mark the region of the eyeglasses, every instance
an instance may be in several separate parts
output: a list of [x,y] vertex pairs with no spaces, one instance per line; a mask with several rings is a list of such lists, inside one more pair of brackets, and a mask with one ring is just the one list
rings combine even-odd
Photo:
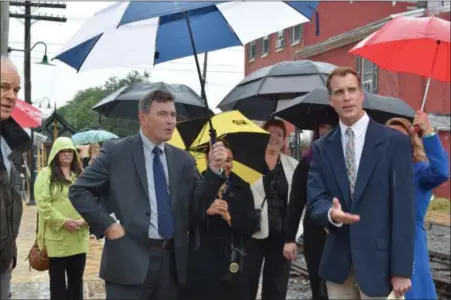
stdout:
[[65,153],[66,154],[75,152],[71,149],[64,149],[58,152],[63,153]]

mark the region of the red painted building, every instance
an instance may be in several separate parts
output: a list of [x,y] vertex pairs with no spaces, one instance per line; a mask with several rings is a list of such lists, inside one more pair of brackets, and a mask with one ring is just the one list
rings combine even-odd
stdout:
[[[390,72],[380,69],[370,62],[346,53],[360,41],[398,15],[403,15],[417,17],[427,16],[433,13],[442,19],[450,20],[450,10],[448,1],[437,2],[395,1],[378,2],[374,1],[325,2],[321,1],[318,6],[319,18],[319,35],[316,35],[316,17],[309,23],[289,28],[266,37],[252,42],[246,45],[245,66],[245,76],[260,68],[274,64],[281,61],[306,59],[331,63],[340,66],[350,66],[355,68],[360,75],[364,86],[371,91],[382,95],[397,97],[402,99],[415,109],[420,109],[427,79],[420,76]],[[450,152],[450,85],[432,79],[425,111],[442,115],[431,118],[439,122],[434,125],[440,130],[440,137],[448,152]],[[449,181],[436,191],[436,196],[450,198],[450,185]],[[289,130],[294,131],[293,125],[289,124]]]

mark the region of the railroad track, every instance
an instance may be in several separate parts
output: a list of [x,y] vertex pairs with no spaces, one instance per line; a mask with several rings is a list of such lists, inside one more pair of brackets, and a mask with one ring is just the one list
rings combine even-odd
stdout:
[[433,262],[439,263],[445,265],[449,267],[451,266],[451,256],[447,254],[437,252],[433,251],[429,251],[430,261]]
[[[449,254],[445,254],[433,251],[429,251],[429,255],[430,259],[432,276],[439,294],[446,297],[446,299],[451,299],[451,257]],[[308,272],[306,266],[302,264],[293,262],[291,266],[291,272],[292,276],[308,278]],[[298,243],[298,254],[303,254],[303,245]]]
[[447,299],[451,299],[451,257],[450,255],[437,252],[433,251],[429,251],[430,262],[431,266],[431,270],[435,285],[438,293],[441,297],[439,298]]
[[291,266],[291,275],[295,277],[303,277],[308,278],[308,272],[306,267],[298,263],[292,263]]

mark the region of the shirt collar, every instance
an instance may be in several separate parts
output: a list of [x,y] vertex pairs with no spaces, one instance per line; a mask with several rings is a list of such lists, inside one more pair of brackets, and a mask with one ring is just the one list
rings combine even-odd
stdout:
[[345,125],[340,119],[339,124],[341,132],[341,135],[344,136],[347,128],[351,128],[354,133],[355,137],[358,137],[362,135],[365,131],[368,126],[369,122],[370,121],[368,116],[365,111],[363,116],[356,122],[351,126],[350,127]]
[[143,142],[144,147],[147,147],[150,151],[152,153],[155,146],[159,147],[162,151],[164,154],[164,143],[163,143],[156,145],[147,137],[145,136],[141,130],[140,131],[140,135]]

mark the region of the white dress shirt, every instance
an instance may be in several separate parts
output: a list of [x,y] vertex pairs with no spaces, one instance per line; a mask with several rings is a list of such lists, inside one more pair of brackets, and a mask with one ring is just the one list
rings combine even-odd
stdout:
[[[366,112],[360,119],[351,126],[346,126],[340,119],[339,126],[341,134],[341,138],[344,157],[346,161],[346,147],[348,140],[348,138],[345,133],[348,128],[352,130],[354,134],[354,147],[355,161],[357,173],[356,179],[357,179],[359,167],[364,145],[365,139],[366,134],[368,126],[370,120]],[[330,216],[330,208],[329,210],[328,217],[330,222],[336,226],[340,227],[343,223],[335,223]]]
[[[167,162],[164,149],[164,144],[156,145],[151,142],[141,131],[140,134],[142,138],[146,172],[147,176],[148,190],[150,205],[150,217],[149,234],[149,238],[154,239],[163,239],[158,232],[158,218],[157,205],[155,186],[153,172],[153,163],[154,155],[153,151],[154,147],[159,147],[162,151],[160,154],[160,158],[164,169],[166,180],[166,182],[169,186],[168,173],[168,169]],[[168,185],[168,193],[169,191],[169,187]]]

